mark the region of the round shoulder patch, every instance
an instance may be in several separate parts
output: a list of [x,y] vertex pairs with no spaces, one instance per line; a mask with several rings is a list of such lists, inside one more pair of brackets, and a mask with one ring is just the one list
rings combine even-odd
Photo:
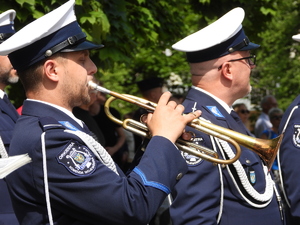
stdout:
[[96,166],[96,164],[93,153],[89,150],[89,148],[83,145],[82,145],[75,141],[70,141],[67,145],[67,147],[59,153],[56,157],[58,162],[64,166],[73,174],[79,176],[84,176],[92,174],[95,170]]
[[292,136],[293,140],[293,143],[295,147],[300,148],[300,125],[298,124],[294,124],[294,128],[293,137]]

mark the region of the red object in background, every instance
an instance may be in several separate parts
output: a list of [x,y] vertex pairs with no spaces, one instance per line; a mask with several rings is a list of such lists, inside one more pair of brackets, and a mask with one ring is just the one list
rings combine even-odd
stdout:
[[20,106],[17,110],[18,114],[21,115],[22,113],[22,107],[24,106]]

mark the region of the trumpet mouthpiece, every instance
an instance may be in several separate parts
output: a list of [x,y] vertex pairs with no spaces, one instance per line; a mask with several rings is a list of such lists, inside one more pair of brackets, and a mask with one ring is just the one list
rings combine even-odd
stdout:
[[105,88],[98,85],[92,81],[90,81],[89,80],[88,85],[91,89],[96,90],[105,94],[110,94],[111,92],[111,91]]

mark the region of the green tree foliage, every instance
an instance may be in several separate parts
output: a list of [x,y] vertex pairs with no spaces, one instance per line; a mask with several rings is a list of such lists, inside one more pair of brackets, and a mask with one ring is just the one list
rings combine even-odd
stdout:
[[[257,52],[258,66],[253,72],[252,86],[253,84],[252,104],[259,104],[261,98],[267,94],[274,94],[280,103],[280,107],[285,108],[299,92],[299,44],[292,40],[291,36],[298,33],[300,28],[299,15],[299,5],[297,1],[287,0],[283,1],[277,0],[184,0],[164,0],[160,1],[138,0],[76,0],[76,13],[79,23],[87,34],[88,40],[106,45],[103,49],[92,52],[92,58],[99,69],[96,75],[104,84],[106,88],[122,93],[127,93],[135,95],[139,95],[136,85],[137,81],[153,76],[157,76],[168,79],[171,73],[179,74],[187,88],[190,84],[189,72],[184,53],[172,50],[171,46],[182,38],[196,31],[219,18],[234,7],[243,7],[246,14],[243,25],[249,38],[262,46]],[[17,17],[15,21],[15,26],[17,30],[48,12],[63,4],[67,0],[0,0],[1,12],[11,8],[17,10]],[[20,83],[9,88],[10,95],[18,108],[25,97]],[[129,112],[133,107],[125,103],[117,103],[122,114]],[[167,57],[166,52],[171,52]]]
[[258,69],[254,81],[255,92],[256,98],[266,94],[274,94],[278,100],[279,106],[284,110],[300,92],[299,83],[300,74],[299,53],[299,43],[293,40],[292,41],[292,36],[298,33],[300,28],[299,15],[299,2],[295,1],[288,0],[284,1],[279,1],[274,5],[275,9],[275,15],[267,24],[267,29],[259,33],[262,41],[261,42],[262,47],[258,55]]

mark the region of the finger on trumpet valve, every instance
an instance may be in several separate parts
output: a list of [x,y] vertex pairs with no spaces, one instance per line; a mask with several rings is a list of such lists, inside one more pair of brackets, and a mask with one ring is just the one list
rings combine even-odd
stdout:
[[140,117],[140,122],[144,124],[146,124],[147,118],[147,114],[142,114]]
[[195,133],[194,133],[190,131],[184,131],[182,135],[181,136],[182,139],[186,141],[192,141],[195,137]]

